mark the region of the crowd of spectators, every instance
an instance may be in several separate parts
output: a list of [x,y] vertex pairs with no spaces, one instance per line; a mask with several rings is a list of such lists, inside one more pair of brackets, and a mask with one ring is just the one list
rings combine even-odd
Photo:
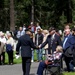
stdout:
[[[5,63],[5,51],[8,55],[8,64],[12,65],[14,63],[13,58],[13,53],[16,49],[16,45],[18,41],[19,38],[25,34],[25,30],[28,29],[33,33],[30,35],[30,36],[35,45],[39,47],[40,48],[36,49],[37,58],[37,62],[41,62],[43,59],[43,51],[46,55],[50,54],[54,53],[54,52],[59,44],[63,49],[62,48],[63,52],[63,60],[65,61],[67,69],[68,72],[73,71],[74,71],[75,67],[75,28],[72,29],[71,30],[69,25],[65,25],[64,30],[62,31],[59,29],[58,31],[56,28],[52,27],[49,28],[49,30],[45,29],[45,30],[41,28],[41,27],[38,22],[35,27],[35,24],[34,26],[32,21],[28,27],[25,26],[25,24],[22,26],[18,28],[16,26],[15,29],[13,32],[7,31],[5,32],[7,33],[5,33],[1,31],[0,32],[0,65],[6,64]],[[31,51],[32,49],[32,58],[31,62],[34,62],[34,50],[32,47]],[[14,43],[16,43],[15,45],[15,49],[14,47]],[[20,51],[19,49],[19,55],[20,53],[21,49]],[[71,55],[66,55],[69,53]]]

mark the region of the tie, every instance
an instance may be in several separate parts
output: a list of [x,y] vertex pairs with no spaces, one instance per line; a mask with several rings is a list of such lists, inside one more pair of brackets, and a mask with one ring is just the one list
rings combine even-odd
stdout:
[[66,40],[67,42],[68,37],[65,37],[64,40],[63,44],[63,48],[65,48]]
[[55,36],[51,36],[51,48],[53,43],[54,37]]

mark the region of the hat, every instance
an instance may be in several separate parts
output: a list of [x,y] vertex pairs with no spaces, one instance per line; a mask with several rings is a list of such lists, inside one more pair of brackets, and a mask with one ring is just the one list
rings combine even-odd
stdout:
[[50,33],[52,31],[56,29],[54,27],[50,27],[49,30]]

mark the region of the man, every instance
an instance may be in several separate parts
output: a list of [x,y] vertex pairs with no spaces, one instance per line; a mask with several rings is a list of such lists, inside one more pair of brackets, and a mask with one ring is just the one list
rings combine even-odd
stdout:
[[13,31],[14,37],[13,37],[15,41],[17,40],[17,36],[18,28],[19,27],[15,26],[15,30]]
[[60,37],[57,35],[54,27],[50,27],[49,30],[49,34],[46,40],[40,47],[41,48],[43,48],[47,43],[48,45],[48,54],[52,54],[56,49],[56,48],[58,45],[62,46],[62,43]]
[[36,28],[33,22],[31,22],[29,27],[33,33],[34,31],[35,33]]
[[30,33],[29,29],[27,29],[25,30],[26,34],[25,34],[19,38],[16,49],[16,54],[19,54],[19,49],[21,46],[21,51],[22,61],[22,65],[23,75],[29,75],[31,62],[32,53],[31,48],[39,48],[35,46],[31,38],[30,37],[31,31]]
[[[40,28],[38,29],[37,30],[37,34],[35,36],[35,43],[37,46],[41,45],[43,41],[43,37],[44,37]],[[40,50],[37,50],[37,56],[38,60],[36,61],[41,61],[42,59],[42,49],[38,49]]]
[[22,27],[19,27],[19,31],[18,31],[16,36],[18,40],[23,34],[24,36],[25,32],[25,30],[24,32]]
[[73,49],[72,47],[73,55],[73,60],[74,70],[75,72],[75,27],[72,29],[73,41],[74,39],[73,44]]
[[71,62],[73,59],[73,57],[68,55],[68,52],[65,51],[69,51],[67,50],[72,49],[74,41],[73,37],[71,33],[70,29],[65,29],[65,34],[63,42],[63,46],[64,58],[67,68],[67,70],[68,72],[73,71],[73,64],[72,66]]
[[37,30],[42,28],[40,27],[39,23],[36,23],[36,32],[34,33],[37,33]]

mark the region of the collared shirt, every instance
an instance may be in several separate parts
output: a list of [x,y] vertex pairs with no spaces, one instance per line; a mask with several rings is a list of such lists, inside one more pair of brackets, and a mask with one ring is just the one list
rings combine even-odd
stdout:
[[52,41],[53,39],[54,41],[55,35],[54,33],[51,37]]
[[63,48],[65,48],[65,44],[68,38],[69,37],[65,37],[63,44]]

